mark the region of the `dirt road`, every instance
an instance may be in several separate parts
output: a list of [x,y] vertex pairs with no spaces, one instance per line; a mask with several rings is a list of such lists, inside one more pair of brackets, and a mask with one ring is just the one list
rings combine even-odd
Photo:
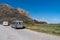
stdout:
[[56,36],[47,34],[35,32],[27,29],[17,29],[19,30],[9,27],[11,26],[4,26],[0,25],[0,40],[60,40],[60,36]]

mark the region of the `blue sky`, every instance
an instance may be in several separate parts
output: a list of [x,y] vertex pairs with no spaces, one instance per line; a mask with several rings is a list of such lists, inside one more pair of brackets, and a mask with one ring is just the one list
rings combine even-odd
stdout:
[[1,2],[2,4],[5,3],[10,5],[15,8],[22,8],[28,11],[29,11],[30,15],[31,18],[34,19],[38,20],[39,21],[47,21],[49,23],[60,23],[60,1],[58,0],[0,0],[0,4]]

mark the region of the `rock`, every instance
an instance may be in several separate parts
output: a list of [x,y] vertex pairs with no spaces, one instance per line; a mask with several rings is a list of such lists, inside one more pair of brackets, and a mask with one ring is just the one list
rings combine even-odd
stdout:
[[29,13],[26,11],[20,8],[18,8],[16,9],[20,12],[19,13],[28,17],[29,17]]
[[[27,11],[19,9],[18,10],[13,8],[13,7],[11,7],[10,5],[7,5],[7,4],[0,4],[0,21],[2,21],[2,20],[15,20],[15,19],[19,19],[19,20],[31,20],[31,18],[29,17],[29,15],[28,15],[29,13]],[[24,12],[19,12],[20,10]],[[19,11],[18,10],[19,10]]]

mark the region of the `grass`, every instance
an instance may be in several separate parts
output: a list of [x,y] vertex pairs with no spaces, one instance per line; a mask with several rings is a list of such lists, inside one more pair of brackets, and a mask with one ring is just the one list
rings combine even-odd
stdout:
[[32,26],[32,25],[25,27],[28,29],[34,30],[34,31],[46,33],[50,34],[59,35],[60,37],[60,25],[56,24],[39,24],[41,25],[36,25]]

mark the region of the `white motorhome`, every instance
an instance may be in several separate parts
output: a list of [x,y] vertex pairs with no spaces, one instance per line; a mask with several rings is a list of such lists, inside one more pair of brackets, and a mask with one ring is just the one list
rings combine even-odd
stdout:
[[24,28],[23,23],[23,21],[17,20],[16,20],[12,22],[11,27],[14,28]]
[[3,21],[3,25],[6,26],[8,26],[8,24],[9,26],[8,21]]

